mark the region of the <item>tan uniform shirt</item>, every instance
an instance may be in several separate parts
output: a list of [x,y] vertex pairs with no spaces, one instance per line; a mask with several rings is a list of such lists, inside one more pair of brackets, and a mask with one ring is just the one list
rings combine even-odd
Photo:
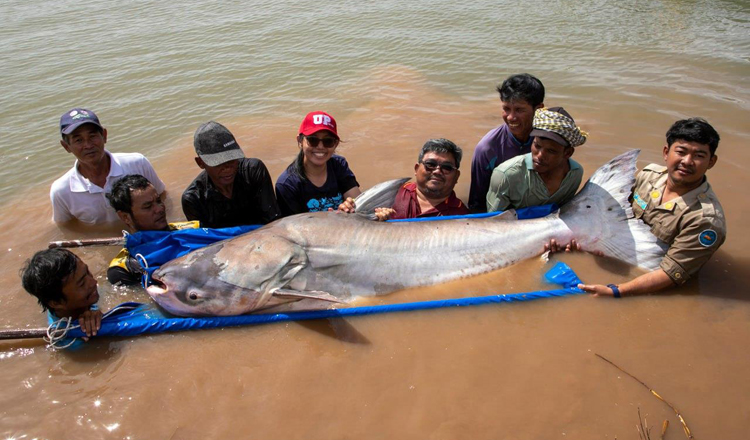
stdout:
[[668,175],[666,167],[655,164],[649,164],[637,176],[632,198],[632,207],[636,218],[641,219],[651,227],[651,232],[658,238],[670,246],[660,265],[661,269],[665,271],[676,284],[682,284],[698,272],[725,240],[726,226],[723,210],[715,194],[706,180],[697,188],[682,196],[664,203],[661,202]]
[[560,206],[572,199],[575,195],[582,181],[583,167],[572,159],[568,159],[570,168],[556,192],[550,195],[544,182],[537,172],[533,170],[533,164],[531,152],[521,156],[517,156],[504,162],[493,170],[490,182],[490,187],[486,197],[488,212],[511,209],[517,209],[554,203]]

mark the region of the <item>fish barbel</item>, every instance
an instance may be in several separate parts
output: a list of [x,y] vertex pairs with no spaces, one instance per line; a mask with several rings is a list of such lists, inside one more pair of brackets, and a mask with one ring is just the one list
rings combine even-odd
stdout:
[[[154,283],[147,291],[157,303],[174,315],[234,315],[272,308],[276,311],[301,310],[330,307],[334,302],[345,302],[357,296],[380,295],[415,286],[431,285],[490,272],[542,254],[544,244],[553,239],[566,244],[574,237],[585,251],[599,253],[648,270],[656,269],[667,247],[651,234],[648,226],[634,218],[628,199],[634,182],[638,149],[617,157],[597,170],[581,191],[558,211],[542,218],[518,220],[513,209],[495,217],[416,222],[378,222],[365,215],[330,212],[305,213],[286,217],[247,234],[203,248],[165,264],[153,274]],[[365,192],[357,202],[357,212],[371,212],[375,206],[388,206],[382,198],[392,198],[404,180],[383,183]]]

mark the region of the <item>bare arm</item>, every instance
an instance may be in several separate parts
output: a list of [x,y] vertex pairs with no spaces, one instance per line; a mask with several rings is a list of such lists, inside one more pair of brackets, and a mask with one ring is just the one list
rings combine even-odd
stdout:
[[[675,285],[671,278],[662,269],[658,269],[642,275],[636,278],[618,286],[619,290],[621,296],[632,296],[647,293],[653,293],[671,287]],[[603,285],[589,285],[579,284],[578,287],[586,292],[594,294],[596,296],[613,296],[614,292],[611,288]]]
[[361,194],[361,192],[360,187],[356,186],[347,191],[342,195],[345,200],[349,198],[355,198]]

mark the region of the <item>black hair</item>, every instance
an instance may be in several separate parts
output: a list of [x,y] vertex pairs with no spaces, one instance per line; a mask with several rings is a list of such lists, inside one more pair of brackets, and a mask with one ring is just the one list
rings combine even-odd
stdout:
[[63,284],[66,278],[75,273],[78,257],[66,249],[47,249],[36,253],[27,261],[21,270],[22,286],[30,294],[36,297],[44,311],[48,310],[51,301],[63,302],[67,300],[62,291]]
[[304,154],[301,148],[297,156],[291,166],[290,171],[298,176],[305,181],[309,180],[305,174],[304,165]]
[[451,141],[443,138],[431,139],[426,142],[421,149],[418,158],[418,162],[421,163],[424,156],[427,152],[444,153],[448,153],[452,155],[456,163],[456,168],[459,168],[462,157],[462,152],[461,148]]
[[717,131],[704,119],[696,117],[677,121],[670,127],[666,134],[667,144],[669,148],[675,141],[680,140],[708,145],[712,156],[714,155],[720,141],[720,137]]
[[[103,134],[103,128],[93,123],[89,123],[89,124],[94,126],[97,132],[100,132],[98,133]],[[61,133],[62,140],[69,144],[70,143],[69,138],[69,134],[63,134]],[[85,125],[87,124],[81,124],[81,126]]]
[[545,95],[545,89],[541,81],[532,75],[526,73],[509,76],[501,85],[496,88],[500,95],[501,101],[506,102],[510,102],[519,100],[523,100],[529,103],[533,108],[543,103]]
[[116,211],[120,211],[132,214],[132,190],[143,190],[152,185],[150,181],[142,175],[130,174],[119,179],[113,184],[110,192],[106,196],[110,204]]

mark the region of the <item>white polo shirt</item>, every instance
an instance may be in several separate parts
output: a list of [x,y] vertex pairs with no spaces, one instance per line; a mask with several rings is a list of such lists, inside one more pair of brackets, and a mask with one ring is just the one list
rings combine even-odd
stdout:
[[77,160],[72,169],[54,182],[51,187],[50,195],[53,207],[53,222],[65,222],[74,218],[84,223],[93,224],[119,221],[119,218],[107,199],[106,194],[111,191],[112,184],[124,175],[137,174],[147,177],[160,195],[165,189],[165,185],[159,178],[149,161],[141,153],[111,153],[105,150],[111,161],[110,171],[107,177],[104,188],[99,187],[80,174],[77,168],[78,162]]

